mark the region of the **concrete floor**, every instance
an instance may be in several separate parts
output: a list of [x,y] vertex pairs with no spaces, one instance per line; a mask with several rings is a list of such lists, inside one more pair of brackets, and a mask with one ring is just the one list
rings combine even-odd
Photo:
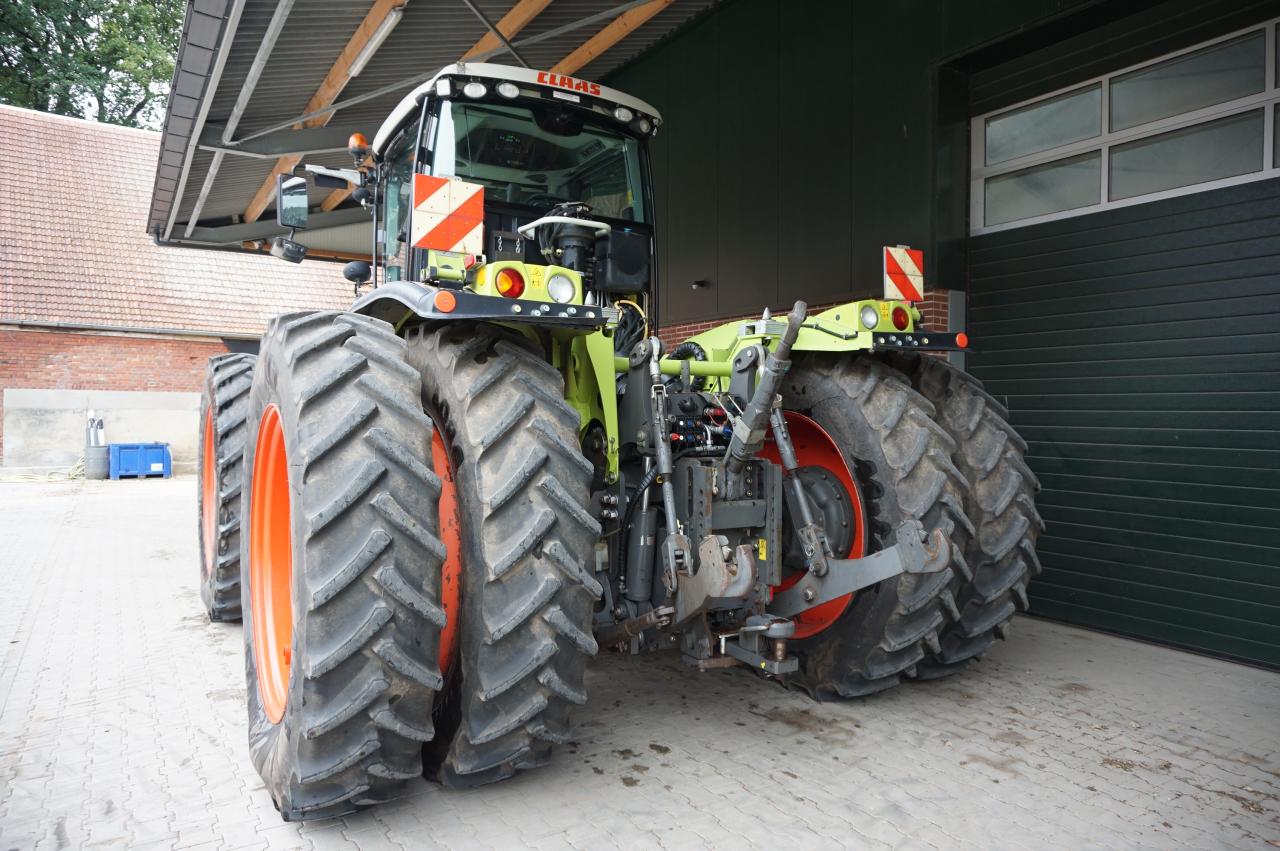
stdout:
[[872,700],[819,705],[738,670],[693,674],[669,657],[601,657],[589,669],[592,702],[576,715],[577,742],[562,749],[553,765],[505,784],[460,794],[419,782],[400,800],[352,817],[302,825],[281,823],[246,756],[240,629],[206,621],[196,593],[195,484],[191,479],[0,486],[0,849],[36,847],[360,848],[853,847],[956,848],[1262,848],[1280,846],[1280,675],[1026,618],[986,659],[958,678],[901,688]]

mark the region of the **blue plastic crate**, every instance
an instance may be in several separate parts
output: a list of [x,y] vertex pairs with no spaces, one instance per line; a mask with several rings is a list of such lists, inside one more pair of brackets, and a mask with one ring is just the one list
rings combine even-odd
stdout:
[[116,480],[125,477],[160,477],[167,478],[172,475],[172,460],[168,443],[149,443],[141,444],[111,443],[109,447],[109,474],[111,479]]

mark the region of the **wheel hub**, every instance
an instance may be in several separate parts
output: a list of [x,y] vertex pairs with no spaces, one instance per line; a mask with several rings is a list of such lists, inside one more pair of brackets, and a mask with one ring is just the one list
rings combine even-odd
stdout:
[[272,723],[280,723],[287,705],[292,646],[292,552],[291,511],[288,462],[280,413],[275,405],[269,405],[262,416],[256,443],[252,475],[249,539],[249,572],[254,660],[260,698],[265,714]]
[[459,514],[455,473],[442,437],[440,425],[436,424],[432,435],[432,459],[434,469],[441,482],[441,492],[439,498],[439,526],[441,540],[447,552],[442,565],[441,588],[441,602],[447,621],[441,631],[438,661],[441,673],[447,675],[455,655],[459,633],[462,571],[462,532]]
[[220,487],[216,454],[214,413],[212,404],[206,414],[204,427],[201,491],[201,518],[204,553],[204,570],[206,579],[215,572],[218,553],[218,499]]
[[[861,490],[854,477],[849,463],[832,438],[816,421],[798,412],[786,411],[785,416],[807,492],[820,515],[834,555],[838,558],[855,558],[867,555],[866,509]],[[794,638],[801,639],[816,635],[834,624],[845,613],[855,594],[851,593],[802,612],[793,618],[796,625]],[[783,558],[784,565],[794,567],[773,590],[775,594],[796,584],[806,574],[802,568],[795,568],[802,560],[792,556],[794,532],[785,527],[784,534],[788,549]],[[780,464],[775,443],[770,438],[761,450],[759,456]]]

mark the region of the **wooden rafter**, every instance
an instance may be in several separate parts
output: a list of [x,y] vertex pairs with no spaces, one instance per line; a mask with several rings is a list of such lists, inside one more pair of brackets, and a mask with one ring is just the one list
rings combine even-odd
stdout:
[[[550,4],[551,0],[520,0],[495,24],[499,31],[509,40],[513,38],[528,24]],[[459,61],[464,61],[474,56],[502,46],[500,40],[491,32],[487,32],[472,47],[461,56]],[[323,199],[320,209],[330,212],[347,199],[354,190],[353,186],[335,190]]]
[[[303,111],[309,113],[332,105],[348,81],[348,71],[361,51],[382,23],[405,0],[375,0],[373,5],[334,63]],[[271,201],[277,176],[290,173],[303,158],[299,155],[288,155],[278,159],[271,172],[261,185],[246,208],[243,218],[245,222],[254,222],[260,217]],[[302,127],[317,127],[326,125],[334,113],[329,113],[303,123]]]
[[634,8],[620,15],[603,28],[598,33],[562,59],[549,70],[555,73],[571,75],[597,58],[618,42],[671,4],[674,0],[653,0],[653,2]]

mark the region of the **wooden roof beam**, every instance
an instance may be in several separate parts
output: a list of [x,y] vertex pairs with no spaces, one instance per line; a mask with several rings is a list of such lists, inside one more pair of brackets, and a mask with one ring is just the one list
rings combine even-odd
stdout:
[[[509,40],[513,38],[548,6],[552,0],[519,0],[496,24],[499,31]],[[473,56],[489,52],[502,46],[501,42],[493,32],[487,32],[474,45],[460,57],[459,61],[465,61]],[[355,187],[334,190],[322,200],[321,209],[325,211],[331,211],[348,198]],[[272,175],[273,186],[275,179]]]
[[[348,72],[358,55],[387,17],[396,9],[404,4],[405,0],[375,0],[373,5],[331,67],[320,86],[307,104],[304,113],[320,110],[333,104],[349,80]],[[278,159],[267,177],[260,186],[244,212],[243,218],[245,222],[253,222],[259,218],[271,202],[277,177],[282,174],[289,174],[303,158],[299,155],[289,155]],[[328,113],[303,123],[303,127],[317,127],[326,125],[334,113]]]
[[671,4],[674,0],[655,0],[649,3],[629,10],[620,15],[603,28],[595,35],[549,69],[553,73],[571,75],[600,56],[621,40]]

